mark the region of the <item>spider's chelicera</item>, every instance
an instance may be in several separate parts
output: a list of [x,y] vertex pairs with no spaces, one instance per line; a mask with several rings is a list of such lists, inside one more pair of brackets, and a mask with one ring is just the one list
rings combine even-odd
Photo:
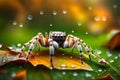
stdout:
[[[78,50],[80,55],[80,59],[82,59],[82,48],[83,46],[85,50],[88,54],[90,59],[90,52],[92,52],[93,54],[92,48],[87,45],[86,44],[83,40],[79,38],[72,35],[68,35],[67,37],[65,32],[56,31],[52,31],[49,33],[49,37],[47,32],[46,34],[45,32],[45,37],[41,34],[43,33],[37,33],[39,34],[31,39],[31,40],[24,44],[24,45],[21,49],[22,52],[27,46],[29,46],[28,55],[27,54],[26,59],[27,61],[33,49],[35,44],[38,44],[39,48],[39,50],[41,46],[48,47],[49,47],[49,51],[50,57],[51,66],[53,67],[53,62],[52,64],[53,60],[52,59],[54,54],[54,50],[60,48],[60,47],[65,48],[70,48],[71,46],[72,50],[72,52],[75,47],[76,46]],[[21,54],[20,55],[21,57]],[[82,63],[82,60],[81,61]]]

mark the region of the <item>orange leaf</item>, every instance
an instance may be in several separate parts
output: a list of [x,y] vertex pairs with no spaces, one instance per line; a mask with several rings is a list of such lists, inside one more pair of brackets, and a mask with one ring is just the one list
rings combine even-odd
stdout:
[[104,45],[109,47],[111,51],[112,50],[113,50],[117,48],[120,48],[120,32],[117,33],[105,44]]
[[[54,56],[53,57],[53,65],[55,69],[64,70],[75,70],[79,69],[92,71],[92,69],[88,64],[83,61],[83,65],[81,62],[79,58],[72,57],[72,59],[70,55],[66,54],[63,55],[63,53],[59,51],[56,51]],[[49,59],[50,61],[49,55],[49,51],[40,51],[39,53],[37,52],[32,52],[28,60],[28,63],[29,61],[32,65],[36,66],[38,65],[42,65],[46,66],[46,67],[51,69],[50,63]],[[1,66],[9,62],[14,61],[20,61],[20,60],[25,62],[26,60],[26,56],[21,56],[23,57],[19,58],[19,54],[17,55],[13,55],[9,52],[11,51],[6,51],[0,50],[0,58],[1,56],[0,61],[1,62],[0,65]],[[25,53],[21,53],[26,55],[29,53],[27,52],[23,52]],[[15,54],[15,51],[14,52]]]

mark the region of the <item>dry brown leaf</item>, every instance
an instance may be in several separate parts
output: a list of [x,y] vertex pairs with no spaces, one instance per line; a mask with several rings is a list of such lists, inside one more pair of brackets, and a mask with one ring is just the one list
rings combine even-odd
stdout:
[[114,79],[113,79],[111,75],[109,74],[108,74],[104,76],[96,79],[94,80],[116,80]]
[[22,71],[17,72],[15,78],[14,76],[13,80],[27,80],[26,77],[26,70],[22,70]]
[[[55,69],[64,70],[75,70],[79,69],[92,71],[92,69],[88,64],[83,61],[83,65],[81,62],[79,58],[72,57],[72,59],[70,55],[66,54],[63,55],[63,53],[59,51],[56,51],[54,56],[53,59],[53,65]],[[40,51],[39,53],[37,52],[32,52],[28,60],[28,63],[29,61],[32,65],[36,66],[38,65],[42,65],[46,66],[46,67],[51,69],[50,63],[49,58],[50,60],[49,55],[49,51]],[[26,60],[25,56],[23,56],[19,58],[19,55],[13,55],[9,52],[11,51],[6,51],[0,50],[0,66],[1,66],[9,62],[14,61],[21,61],[19,60],[23,61],[27,61]],[[26,55],[29,53],[27,52],[23,53],[21,53]],[[15,51],[14,52],[15,54]]]
[[111,41],[109,41],[104,45],[107,46],[111,49],[109,50],[115,50],[113,49],[119,48],[120,50],[120,32],[119,32],[113,36],[110,40]]

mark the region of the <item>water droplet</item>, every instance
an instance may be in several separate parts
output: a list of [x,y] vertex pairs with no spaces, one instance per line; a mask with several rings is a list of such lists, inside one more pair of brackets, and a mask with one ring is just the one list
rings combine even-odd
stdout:
[[102,58],[103,59],[99,59],[98,62],[103,63],[101,62],[106,63],[106,60]]
[[104,15],[102,18],[102,21],[106,21],[107,19],[106,15],[105,17]]
[[28,20],[32,20],[33,16],[32,18],[32,15],[28,15]]
[[17,22],[15,21],[14,20],[13,25],[17,25]]
[[54,67],[50,67],[51,71],[53,68]]
[[40,15],[43,15],[45,13],[42,11],[40,11]]
[[111,51],[107,51],[107,56],[110,57],[113,55],[109,52]]
[[100,19],[97,15],[95,18],[95,21],[99,21]]
[[91,74],[87,72],[86,72],[85,76],[87,77],[91,77]]
[[21,48],[16,48],[16,51],[21,52]]
[[66,14],[68,12],[65,10],[63,10],[63,14]]
[[62,55],[64,55],[63,53]]
[[92,7],[90,6],[89,5],[88,10],[92,10]]
[[65,69],[67,67],[65,66],[67,65],[63,64],[61,65],[62,69]]
[[57,15],[57,12],[55,11],[53,11],[53,15]]
[[78,22],[78,26],[81,26],[83,24],[80,22]]
[[50,26],[53,26],[51,23]]
[[10,47],[8,48],[12,50],[13,48],[14,47]]
[[20,47],[21,45],[22,44],[18,43],[17,46]]
[[66,73],[67,72],[63,71],[62,74],[65,75]]
[[74,68],[75,66],[76,65],[72,64],[71,67]]
[[22,22],[20,25],[19,23],[19,27],[22,28],[23,26]]
[[102,69],[98,69],[98,72],[102,72]]
[[111,63],[112,63],[115,61],[113,60],[108,61]]
[[77,72],[73,72],[73,76],[75,77],[79,75],[78,74]]
[[118,56],[115,56],[115,59],[118,59]]
[[15,77],[16,75],[15,71],[14,73],[13,71],[11,74],[11,77]]
[[89,32],[84,33],[87,35],[88,33]]
[[74,33],[74,30],[72,30],[72,33]]
[[2,44],[0,44],[0,48],[2,48]]
[[114,3],[113,8],[116,8],[119,7],[115,4]]
[[99,56],[101,53],[101,51],[97,49],[96,52]]

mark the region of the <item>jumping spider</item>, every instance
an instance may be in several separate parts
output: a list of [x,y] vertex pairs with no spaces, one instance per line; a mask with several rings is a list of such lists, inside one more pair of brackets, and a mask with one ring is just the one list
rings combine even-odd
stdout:
[[[88,46],[87,46],[85,42],[79,38],[72,35],[68,35],[66,38],[66,33],[64,32],[56,31],[52,31],[49,33],[49,37],[47,32],[46,34],[45,32],[45,37],[41,34],[43,33],[37,33],[39,34],[31,39],[31,40],[24,44],[24,45],[21,49],[22,52],[27,46],[29,46],[28,55],[27,54],[26,59],[27,61],[32,51],[35,44],[38,44],[39,46],[39,50],[41,46],[48,47],[49,47],[50,61],[52,67],[53,67],[53,63],[52,65],[53,60],[52,59],[54,54],[54,50],[60,48],[60,47],[64,48],[68,48],[72,47],[72,52],[75,47],[76,46],[78,50],[80,55],[80,59],[82,59],[82,48],[83,46],[85,50],[88,54],[90,59],[90,52],[92,52],[93,54],[92,48]],[[21,54],[20,55],[21,57]],[[82,60],[81,61],[82,63]]]

